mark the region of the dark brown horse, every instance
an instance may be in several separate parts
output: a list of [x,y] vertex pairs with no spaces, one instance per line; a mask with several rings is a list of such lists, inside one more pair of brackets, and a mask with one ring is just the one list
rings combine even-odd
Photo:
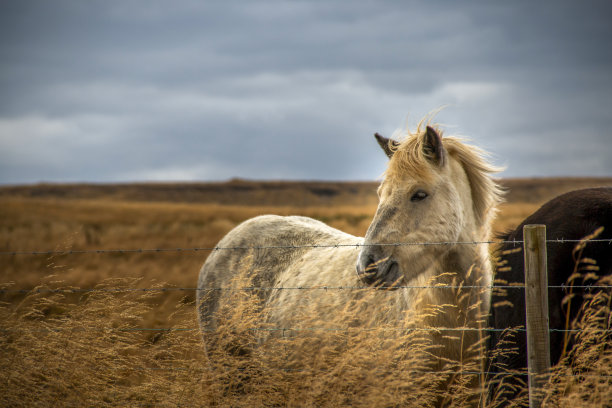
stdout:
[[[489,340],[490,357],[488,370],[492,372],[502,372],[506,370],[524,370],[527,366],[527,356],[525,328],[525,296],[523,288],[506,288],[505,286],[524,283],[524,261],[521,243],[512,244],[512,241],[522,241],[523,226],[530,224],[545,224],[547,228],[547,240],[554,240],[547,244],[547,252],[549,295],[549,315],[551,355],[551,365],[558,363],[564,351],[572,346],[571,338],[565,343],[567,324],[577,318],[586,294],[598,290],[587,288],[596,281],[579,272],[586,266],[580,260],[594,260],[598,268],[597,275],[602,276],[612,275],[612,245],[608,242],[588,241],[581,251],[575,251],[577,242],[597,231],[596,239],[612,239],[612,187],[578,190],[564,194],[548,202],[526,219],[513,231],[500,237],[504,242],[499,250],[500,262],[497,268],[491,302],[489,325],[492,329]],[[491,391],[498,401],[500,397],[511,399],[519,393],[512,388],[522,381],[526,382],[526,376],[497,374],[488,378],[495,378]],[[570,292],[574,296],[570,302],[563,304],[563,300]],[[500,349],[516,348],[514,353],[499,353]],[[519,328],[509,335],[503,330],[509,328]]]

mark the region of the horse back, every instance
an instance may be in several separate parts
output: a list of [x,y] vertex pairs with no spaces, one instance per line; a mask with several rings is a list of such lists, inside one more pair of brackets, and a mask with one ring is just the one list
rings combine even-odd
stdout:
[[321,246],[354,243],[357,238],[328,226],[321,222],[307,217],[295,216],[284,217],[273,215],[264,215],[246,221],[232,230],[221,240],[202,266],[198,281],[197,299],[202,329],[214,330],[216,326],[216,316],[224,289],[240,287],[265,288],[256,291],[263,302],[270,296],[271,289],[277,285],[280,275],[297,260],[306,257],[307,253]]
[[[511,269],[506,272],[498,273],[495,278],[501,278],[512,283],[524,283],[523,258],[522,252],[517,252],[506,254],[517,246],[510,241],[523,241],[522,233],[524,225],[535,224],[544,224],[547,228],[547,240],[557,241],[547,244],[547,255],[549,274],[549,286],[565,284],[573,269],[575,262],[573,251],[577,242],[563,242],[583,239],[602,227],[603,229],[596,238],[601,239],[607,239],[612,238],[612,188],[607,187],[571,191],[548,202],[526,219],[514,230],[499,237],[505,242],[500,249],[501,258],[507,261]],[[607,242],[590,242],[585,248],[582,257],[590,257],[597,261],[600,271],[600,275],[609,274],[611,270],[612,252]]]

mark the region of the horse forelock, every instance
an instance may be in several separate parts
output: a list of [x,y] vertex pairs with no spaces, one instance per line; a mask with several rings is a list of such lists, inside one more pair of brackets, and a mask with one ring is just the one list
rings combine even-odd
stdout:
[[[479,226],[488,226],[496,212],[497,205],[503,201],[503,189],[493,178],[493,174],[497,173],[503,169],[490,163],[487,159],[488,153],[482,149],[465,143],[465,139],[450,136],[442,137],[443,133],[439,126],[427,123],[427,125],[433,127],[442,138],[442,143],[448,155],[459,162],[467,177],[470,186],[475,219]],[[400,140],[384,174],[385,179],[394,180],[401,180],[409,177],[426,182],[432,182],[442,176],[438,167],[428,156],[425,147],[425,138],[426,132],[423,128],[424,121],[422,121],[413,134],[408,131],[396,131],[392,137]]]
[[425,153],[424,144],[425,133],[422,129],[420,123],[415,133],[411,133],[407,130],[399,130],[393,133],[392,138],[401,142],[397,145],[392,147],[394,152],[386,170],[384,176],[389,179],[403,179],[408,175],[413,178],[425,181],[432,181],[436,176],[435,167],[430,161]]

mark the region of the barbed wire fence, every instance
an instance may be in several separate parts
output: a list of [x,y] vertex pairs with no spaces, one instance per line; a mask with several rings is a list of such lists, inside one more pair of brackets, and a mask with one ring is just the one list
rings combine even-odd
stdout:
[[[92,254],[126,254],[139,253],[206,252],[241,250],[262,250],[285,249],[315,249],[336,248],[389,247],[412,246],[434,246],[457,245],[481,245],[504,244],[511,244],[518,247],[524,245],[525,240],[490,240],[486,241],[451,241],[429,242],[404,242],[382,243],[322,244],[300,245],[243,246],[222,247],[222,246],[209,247],[167,248],[119,248],[117,249],[109,248],[74,250],[24,250],[0,251],[0,256],[35,255],[69,255]],[[545,243],[550,244],[581,243],[586,241],[577,239],[547,239]],[[589,239],[588,242],[597,243],[606,243],[612,246],[612,239]]]
[[[403,242],[372,244],[359,243],[351,244],[332,244],[252,246],[168,248],[107,248],[74,250],[22,250],[0,251],[0,260],[26,256],[65,256],[88,255],[176,253],[229,251],[314,249],[378,247],[473,245],[510,245],[520,249],[527,243],[523,240],[490,240],[486,241]],[[0,294],[80,294],[100,292],[107,293],[148,292],[187,292],[210,291],[316,291],[371,290],[370,286],[354,285],[356,286],[315,286],[277,287],[252,286],[238,287],[199,287],[97,288],[67,288],[53,289],[41,287],[31,288],[0,288]],[[503,289],[526,290],[526,284],[494,285],[441,285],[407,285],[395,286],[394,289]],[[385,330],[447,332],[483,331],[489,333],[510,331],[517,332],[528,332],[526,327],[508,328],[437,327],[431,328],[399,328],[385,328]],[[96,330],[173,333],[206,331],[215,332],[209,329],[164,327],[160,328],[146,327],[114,328],[82,327],[64,330],[79,331]],[[258,332],[274,332],[291,333],[324,331],[328,332],[373,331],[379,329],[363,328],[328,328],[256,327],[248,330]],[[450,374],[475,375],[522,375],[527,376],[529,372],[489,371],[454,371]],[[579,244],[586,240],[566,239],[545,239],[545,246],[568,243]],[[612,289],[612,285],[595,285],[571,285],[571,287],[590,290]],[[579,333],[582,329],[571,329],[547,328],[548,333]],[[612,379],[612,374],[598,374],[580,373],[566,375],[580,377],[593,375]],[[612,239],[588,239],[588,243],[604,243],[609,245],[612,252]],[[175,370],[193,369],[185,367],[151,368],[142,367],[142,369],[158,370],[162,369]],[[569,285],[547,285],[547,289],[567,289]],[[61,331],[65,329],[43,328],[41,332]],[[0,333],[14,332],[20,330],[0,328]],[[598,329],[604,333],[612,333],[612,329]]]

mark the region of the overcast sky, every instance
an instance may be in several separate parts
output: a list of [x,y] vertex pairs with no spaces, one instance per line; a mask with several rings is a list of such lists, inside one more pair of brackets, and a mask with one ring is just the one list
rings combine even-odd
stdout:
[[507,166],[504,177],[559,176],[612,176],[612,1],[599,1],[274,1],[38,0],[0,0],[0,184],[47,182],[207,181],[234,178],[267,179],[374,180],[383,172],[386,160],[372,136],[375,131],[387,135],[407,124],[414,127],[423,115],[447,104],[436,119],[446,125],[446,133],[466,136],[492,153],[495,164]]

